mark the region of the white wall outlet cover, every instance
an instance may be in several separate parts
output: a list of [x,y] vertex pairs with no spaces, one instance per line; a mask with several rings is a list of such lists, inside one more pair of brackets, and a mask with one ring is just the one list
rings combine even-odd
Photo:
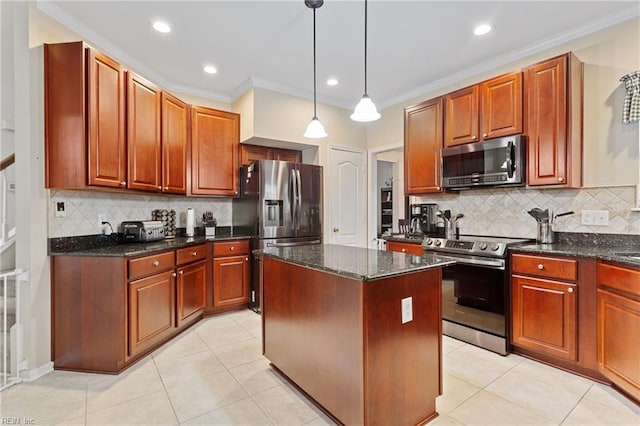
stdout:
[[581,215],[581,221],[582,225],[603,226],[609,226],[609,210],[582,210]]
[[413,320],[413,318],[412,297],[408,297],[401,300],[401,306],[402,324],[404,324]]

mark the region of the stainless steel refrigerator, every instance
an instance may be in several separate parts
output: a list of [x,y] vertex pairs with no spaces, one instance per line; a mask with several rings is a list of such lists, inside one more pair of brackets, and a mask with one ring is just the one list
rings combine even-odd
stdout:
[[[241,197],[233,201],[233,228],[242,228],[254,232],[257,237],[252,243],[252,249],[260,249],[272,246],[286,247],[299,245],[322,244],[322,214],[323,172],[321,166],[273,160],[262,160],[241,168]],[[259,258],[253,257],[250,307],[257,312],[261,312],[261,262]]]

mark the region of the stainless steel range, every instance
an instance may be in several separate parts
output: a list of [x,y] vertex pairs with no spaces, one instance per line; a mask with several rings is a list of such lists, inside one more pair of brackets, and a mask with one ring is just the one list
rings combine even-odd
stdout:
[[443,334],[484,348],[503,355],[509,354],[510,350],[508,325],[510,316],[509,307],[509,283],[507,263],[507,249],[512,246],[532,241],[528,239],[463,235],[459,239],[425,238],[422,244],[423,249],[428,252],[436,252],[441,256],[453,258],[458,262],[443,269]]

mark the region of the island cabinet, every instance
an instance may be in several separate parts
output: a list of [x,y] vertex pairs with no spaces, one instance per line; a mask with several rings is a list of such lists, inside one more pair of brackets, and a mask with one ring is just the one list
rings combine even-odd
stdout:
[[294,150],[261,146],[246,144],[240,144],[240,157],[242,166],[248,165],[256,161],[263,160],[276,160],[300,163],[302,162],[302,152],[298,150]]
[[405,194],[412,195],[442,192],[441,183],[441,150],[443,146],[443,98],[438,98],[405,108],[404,116],[404,138]]
[[525,132],[527,136],[528,156],[527,184],[531,186],[549,185],[579,188],[582,183],[582,64],[573,54],[569,53],[533,65],[525,69],[526,105]]
[[[436,268],[402,273],[377,279],[365,280],[292,263],[285,254],[285,260],[265,256],[263,260],[264,275],[263,320],[263,353],[274,366],[342,424],[349,425],[421,425],[436,416],[435,398],[441,393],[441,268]],[[341,251],[328,248],[323,250],[325,260],[350,268]],[[368,259],[395,259],[396,263],[411,264],[411,258],[399,259],[384,252],[371,251]],[[405,299],[405,317],[403,322],[402,305]]]
[[497,77],[452,93],[445,95],[445,146],[451,146],[522,133],[523,129],[523,103],[522,72],[516,72]]
[[392,251],[420,255],[424,254],[424,250],[419,242],[415,243],[407,243],[392,241],[386,241],[386,247],[387,251]]
[[249,251],[249,240],[238,240],[240,241],[218,242],[214,243],[213,252],[214,256],[213,263],[213,305],[214,311],[219,311],[234,310],[248,305],[249,299],[250,268]]
[[640,401],[640,268],[625,267],[600,261],[597,268],[597,355],[599,371],[623,391],[633,397],[636,401]]
[[222,195],[237,196],[239,192],[239,130],[240,118],[238,114],[207,108],[193,106],[191,110],[191,187],[190,194],[194,195],[211,196]]

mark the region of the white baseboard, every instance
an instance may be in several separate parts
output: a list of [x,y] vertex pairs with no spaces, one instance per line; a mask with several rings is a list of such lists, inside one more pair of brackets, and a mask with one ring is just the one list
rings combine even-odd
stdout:
[[20,375],[21,380],[26,382],[30,382],[34,381],[43,376],[53,371],[53,362],[49,362],[36,368],[23,372],[22,371]]

